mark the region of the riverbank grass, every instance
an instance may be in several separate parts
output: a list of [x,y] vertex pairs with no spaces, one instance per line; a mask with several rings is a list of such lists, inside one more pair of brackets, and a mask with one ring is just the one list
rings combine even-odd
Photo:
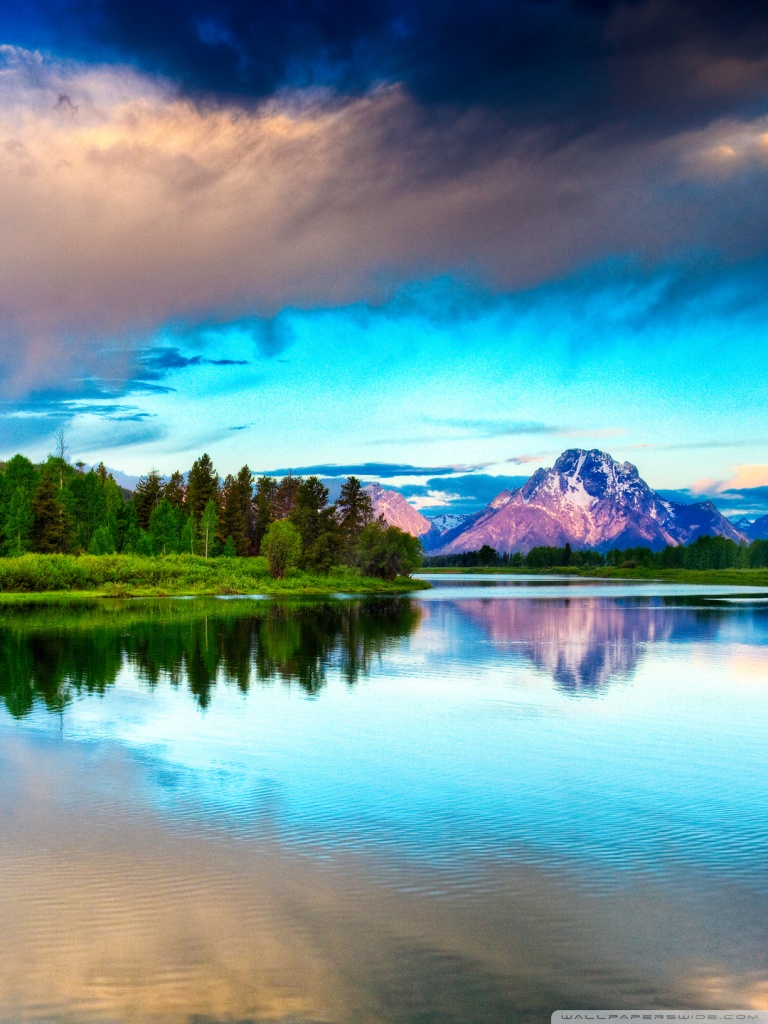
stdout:
[[103,597],[236,595],[325,595],[337,593],[370,594],[404,593],[429,587],[424,581],[403,577],[390,580],[364,576],[348,566],[335,567],[326,574],[291,569],[283,579],[269,576],[266,558],[208,558],[192,555],[173,555],[153,557],[133,555],[51,555],[27,554],[14,558],[0,558],[0,602],[11,602],[44,595]]

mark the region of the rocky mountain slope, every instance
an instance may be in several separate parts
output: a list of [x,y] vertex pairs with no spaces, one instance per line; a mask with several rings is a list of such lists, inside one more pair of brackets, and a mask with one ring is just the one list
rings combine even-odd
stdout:
[[416,509],[397,491],[386,489],[378,483],[372,483],[364,487],[371,498],[375,514],[383,516],[387,522],[416,537],[423,538],[433,530],[432,523]]
[[486,543],[500,552],[515,551],[526,552],[539,545],[602,549],[640,546],[660,549],[668,545],[686,544],[705,534],[718,534],[740,541],[746,538],[709,502],[688,505],[667,501],[650,489],[630,462],[619,463],[602,451],[573,449],[564,452],[551,469],[540,469],[518,490],[501,492],[487,507],[441,537],[436,551],[447,554],[479,549]]

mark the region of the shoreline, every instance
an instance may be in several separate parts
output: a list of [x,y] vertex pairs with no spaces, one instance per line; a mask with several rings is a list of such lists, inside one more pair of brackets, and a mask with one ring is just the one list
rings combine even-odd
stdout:
[[621,579],[660,583],[681,583],[698,585],[755,586],[768,589],[768,569],[676,569],[600,567],[582,568],[568,566],[534,570],[524,568],[495,566],[491,567],[432,567],[419,570],[418,576],[433,575],[498,575],[543,578],[552,576],[588,579]]

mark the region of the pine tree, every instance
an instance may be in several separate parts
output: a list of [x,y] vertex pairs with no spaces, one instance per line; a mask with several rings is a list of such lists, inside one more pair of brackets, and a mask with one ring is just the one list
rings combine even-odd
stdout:
[[298,487],[295,505],[290,520],[299,532],[302,544],[302,562],[304,566],[322,571],[330,567],[337,559],[339,547],[339,527],[332,508],[328,507],[328,490],[317,476],[311,476]]
[[230,475],[226,478],[221,498],[221,532],[223,536],[231,536],[238,556],[247,556],[250,552],[250,543],[252,512],[252,473],[248,467],[244,466],[235,478]]
[[301,478],[290,474],[281,480],[276,489],[272,506],[272,519],[288,519],[293,513],[299,488],[303,482]]
[[173,507],[180,509],[184,508],[186,491],[183,474],[178,471],[174,471],[165,486],[163,495]]
[[159,473],[153,469],[148,475],[140,478],[133,495],[133,501],[136,509],[139,527],[146,532],[149,527],[150,516],[163,498],[164,486]]
[[219,480],[209,455],[205,454],[195,461],[189,473],[186,494],[186,510],[194,515],[196,523],[199,523],[206,507],[210,501],[218,502],[219,492]]
[[274,517],[273,509],[277,487],[277,481],[271,476],[262,476],[258,479],[254,505],[253,544],[256,552],[260,551],[263,538]]
[[371,496],[363,487],[359,479],[351,475],[342,486],[339,498],[336,503],[336,514],[341,530],[344,553],[347,560],[351,560],[361,534],[362,530],[374,520],[375,516]]
[[222,557],[236,557],[238,553],[236,547],[233,537],[229,534],[222,550]]
[[41,477],[31,501],[31,510],[33,518],[31,533],[32,550],[41,553],[65,552],[70,544],[70,521],[51,473],[46,470]]

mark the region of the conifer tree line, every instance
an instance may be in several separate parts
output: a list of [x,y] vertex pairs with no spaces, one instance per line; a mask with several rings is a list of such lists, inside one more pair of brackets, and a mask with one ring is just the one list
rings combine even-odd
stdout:
[[3,466],[0,478],[0,551],[7,557],[28,552],[161,555],[187,553],[206,557],[267,555],[273,575],[282,575],[293,566],[323,572],[335,565],[354,565],[371,575],[389,576],[416,568],[422,555],[418,541],[375,516],[370,497],[356,477],[347,478],[335,503],[329,503],[329,491],[317,476],[277,478],[265,475],[255,479],[248,465],[221,480],[208,453],[197,459],[186,477],[178,470],[165,480],[156,469],[141,477],[133,494],[121,488],[102,463],[88,471],[83,463],[70,464],[62,437],[57,452],[40,466],[18,453]]

